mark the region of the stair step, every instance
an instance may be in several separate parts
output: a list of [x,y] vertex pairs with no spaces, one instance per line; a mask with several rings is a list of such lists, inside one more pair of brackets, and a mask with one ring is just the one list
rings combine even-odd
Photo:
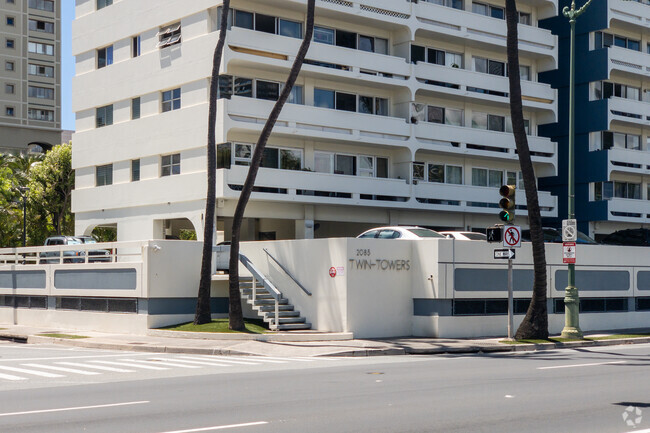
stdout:
[[280,325],[287,324],[301,324],[306,323],[306,318],[302,317],[294,317],[286,318],[280,317],[279,321]]
[[[245,289],[241,289],[241,291],[243,294],[252,295],[253,291],[251,288],[243,288]],[[269,292],[265,289],[261,288],[257,288],[256,293],[257,294],[269,294]]]
[[[299,317],[301,312],[292,310],[290,311],[284,311],[280,310],[279,313],[280,319],[287,317]],[[264,312],[264,317],[268,319],[274,319],[275,317],[275,311],[267,311],[269,312]]]
[[[260,313],[269,312],[274,312],[275,310],[275,306],[273,305],[260,305],[262,306],[258,306],[258,310]],[[288,305],[279,305],[277,309],[281,312],[286,311],[294,311],[294,306],[290,304],[286,304]]]
[[278,325],[278,330],[304,330],[311,329],[311,324],[309,323],[301,323],[297,324],[282,324]]
[[[253,305],[275,305],[275,299],[263,299],[257,300],[256,298]],[[289,303],[287,298],[283,298],[277,301],[281,305],[286,305]]]

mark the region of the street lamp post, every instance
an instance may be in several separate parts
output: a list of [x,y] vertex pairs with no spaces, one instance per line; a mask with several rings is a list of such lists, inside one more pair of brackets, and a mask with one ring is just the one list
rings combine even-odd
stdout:
[[23,226],[22,241],[23,247],[26,247],[26,194],[30,189],[27,187],[19,187],[18,189],[20,193],[22,199],[23,211]]
[[[575,23],[577,18],[583,13],[590,4],[592,0],[588,0],[582,7],[576,10],[575,0],[571,4],[571,8],[564,6],[562,13],[569,21],[571,27],[570,34],[570,72],[569,95],[569,126],[568,163],[568,219],[575,219],[575,176],[574,172],[575,160]],[[568,284],[565,290],[565,325],[561,335],[565,338],[578,339],[584,337],[579,326],[579,298],[578,289],[575,284],[575,264],[568,264]]]

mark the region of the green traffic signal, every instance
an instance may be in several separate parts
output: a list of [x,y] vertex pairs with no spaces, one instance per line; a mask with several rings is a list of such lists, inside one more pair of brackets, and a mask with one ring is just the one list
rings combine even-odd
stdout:
[[499,214],[499,219],[504,222],[508,223],[512,222],[513,219],[514,221],[514,214],[509,212],[505,210],[502,210]]
[[499,192],[502,197],[499,202],[499,205],[502,210],[499,214],[500,221],[507,223],[512,223],[515,218],[515,194],[516,190],[514,185],[504,185],[500,187]]

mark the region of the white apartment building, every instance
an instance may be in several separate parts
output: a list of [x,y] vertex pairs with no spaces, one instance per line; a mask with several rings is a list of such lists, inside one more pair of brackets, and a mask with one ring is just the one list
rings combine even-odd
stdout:
[[44,150],[61,143],[61,0],[0,0],[0,154],[5,153],[16,154]]
[[[525,198],[509,116],[504,1],[438,0],[317,0],[315,36],[291,99],[282,112],[271,137],[246,214],[242,236],[243,240],[354,236],[371,226],[406,224],[459,229],[483,228],[497,222],[498,187],[504,183],[519,183],[517,223],[526,226]],[[72,39],[77,71],[73,86],[73,108],[77,117],[77,131],[73,138],[73,164],[77,174],[73,202],[78,234],[90,232],[96,226],[117,226],[118,240],[156,239],[178,235],[181,229],[194,229],[201,240],[205,207],[208,99],[212,57],[219,33],[220,1],[196,0],[77,0]],[[287,76],[305,30],[306,0],[232,0],[233,15],[226,39],[218,105],[217,231],[227,240],[238,195],[245,178],[253,146]],[[557,0],[520,1],[520,56],[524,110],[529,132],[528,138],[537,177],[558,175],[557,144],[537,134],[539,125],[557,122],[557,91],[537,81],[538,73],[558,68],[557,37],[536,23],[558,14]],[[557,216],[557,198],[545,191],[539,194],[543,217]]]

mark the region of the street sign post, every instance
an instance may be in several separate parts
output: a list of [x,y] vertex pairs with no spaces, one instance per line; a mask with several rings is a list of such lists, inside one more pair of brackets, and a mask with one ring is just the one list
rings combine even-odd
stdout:
[[563,242],[577,242],[577,219],[566,219],[562,221],[562,238]]
[[516,255],[515,252],[516,250],[507,248],[509,249],[495,249],[494,252],[494,259],[506,259],[510,260],[514,259]]
[[505,225],[503,235],[503,246],[509,248],[517,248],[521,247],[521,227],[512,225]]
[[563,263],[568,264],[576,264],[576,242],[563,242]]

